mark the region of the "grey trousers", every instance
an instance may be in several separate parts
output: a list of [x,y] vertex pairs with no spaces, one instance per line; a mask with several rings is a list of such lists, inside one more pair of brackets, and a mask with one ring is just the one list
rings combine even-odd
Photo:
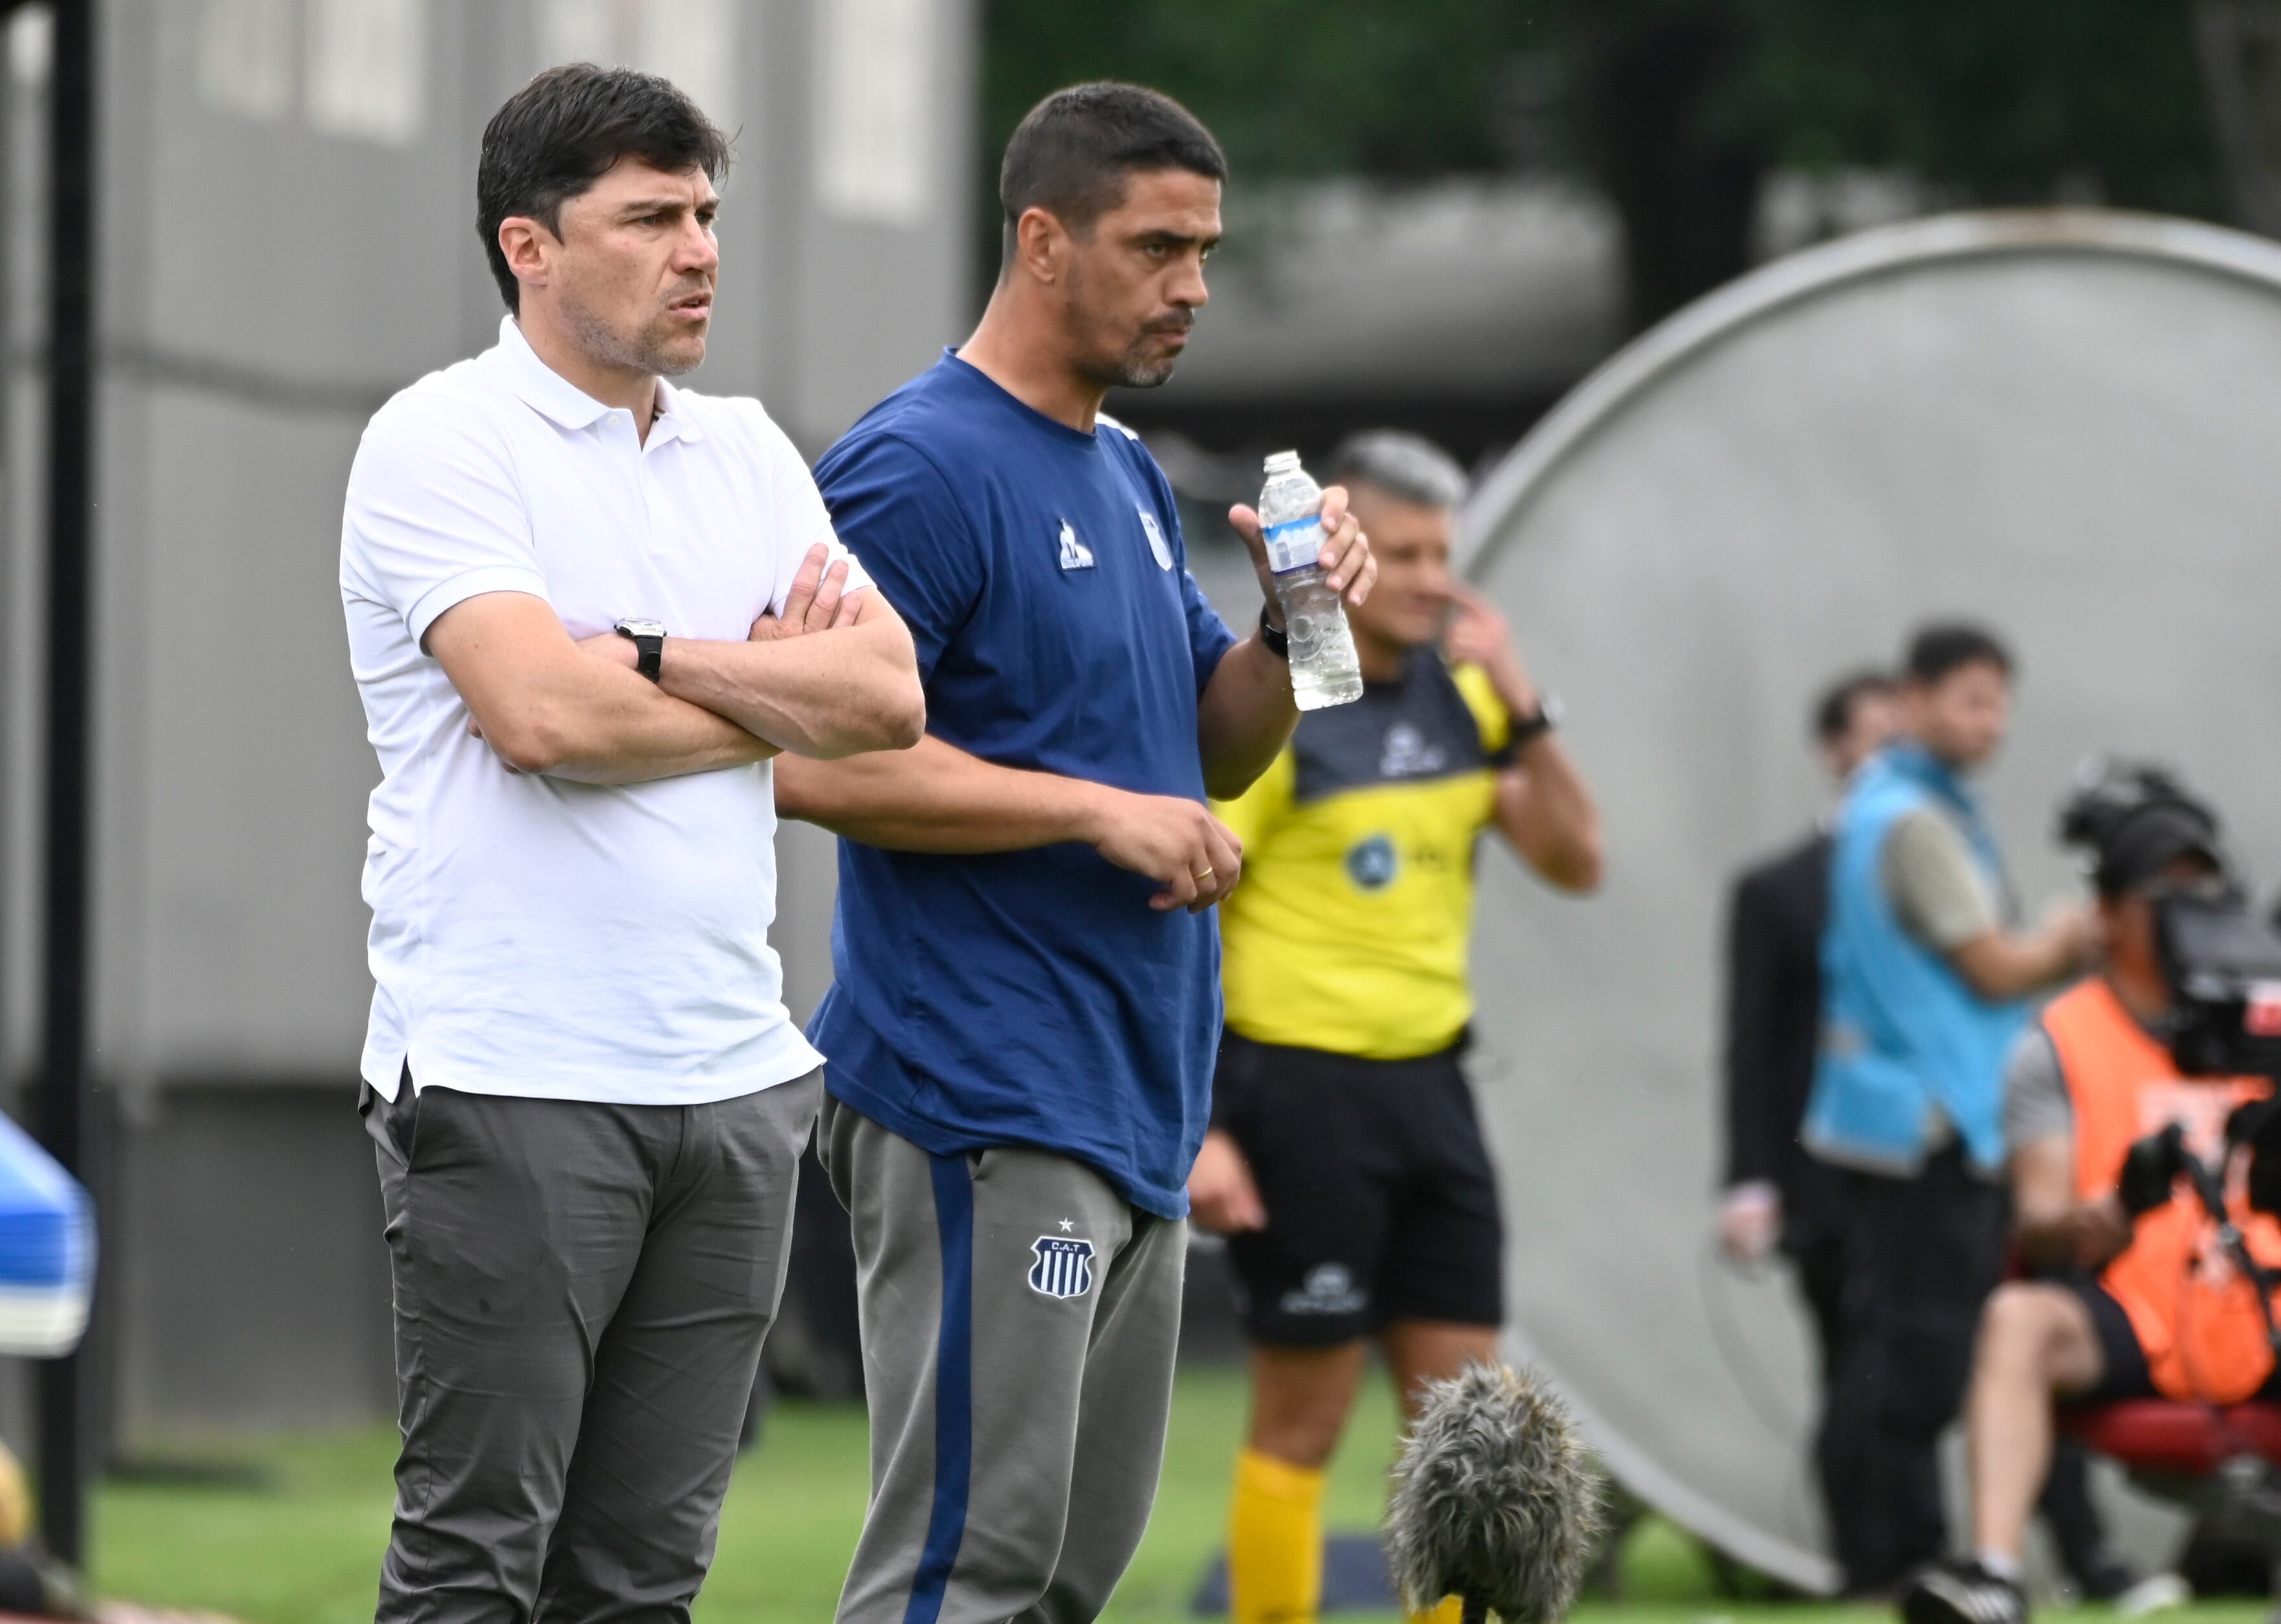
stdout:
[[402,1088],[393,1105],[367,1088],[360,1108],[375,1144],[392,1276],[402,1436],[392,1537],[383,1565],[377,1618],[384,1624],[576,1624],[586,1620],[684,1621],[713,1556],[719,1516],[764,1334],[777,1311],[787,1257],[797,1164],[820,1100],[821,1072],[750,1095],[700,1106],[618,1106]]
[[872,1499],[837,1614],[839,1624],[1079,1624],[1099,1614],[1140,1541],[1160,1474],[1179,1317],[1187,1225],[1134,1210],[1098,1174],[1068,1157],[1014,1147],[969,1156],[934,1156],[848,1107],[827,1098],[818,1142],[831,1181],[853,1220],[870,1414]]

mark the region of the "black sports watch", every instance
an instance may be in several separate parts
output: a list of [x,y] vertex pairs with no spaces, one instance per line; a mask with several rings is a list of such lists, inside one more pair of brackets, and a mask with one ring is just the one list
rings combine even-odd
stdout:
[[1289,642],[1287,630],[1274,625],[1270,622],[1268,606],[1263,601],[1258,627],[1259,640],[1273,654],[1287,661],[1289,658]]
[[640,675],[655,683],[661,678],[662,644],[667,634],[663,623],[653,619],[625,617],[616,621],[614,629],[617,634],[633,642],[637,649],[637,669]]
[[1549,693],[1541,696],[1533,714],[1513,717],[1508,743],[1510,748],[1518,751],[1535,740],[1556,729],[1561,718],[1563,708],[1558,697]]

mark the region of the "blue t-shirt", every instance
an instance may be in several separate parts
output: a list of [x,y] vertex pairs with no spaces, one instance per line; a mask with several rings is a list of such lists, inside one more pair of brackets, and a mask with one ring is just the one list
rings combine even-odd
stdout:
[[[1172,491],[1144,446],[1110,420],[1081,434],[1025,406],[972,367],[950,354],[875,407],[823,459],[816,476],[835,527],[911,629],[933,735],[987,762],[1203,802],[1198,697],[1234,638],[1188,576]],[[1064,1154],[1100,1171],[1137,1207],[1170,1218],[1187,1212],[1185,1180],[1206,1125],[1220,1016],[1217,918],[1148,906],[1156,885],[1076,843],[983,856],[902,854],[843,839],[833,942],[835,980],[809,1025],[834,1096],[937,1155],[1018,1144]]]

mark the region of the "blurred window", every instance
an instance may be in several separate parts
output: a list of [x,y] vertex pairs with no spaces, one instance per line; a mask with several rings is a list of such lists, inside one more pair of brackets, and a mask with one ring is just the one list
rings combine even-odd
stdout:
[[292,111],[295,76],[296,15],[299,0],[205,0],[199,14],[196,48],[196,83],[201,101],[215,111],[260,122],[277,122]]
[[927,159],[932,123],[931,21],[928,0],[820,0],[817,15],[816,195],[823,210],[843,218],[911,228],[924,223],[929,213]]
[[308,124],[323,133],[396,146],[410,145],[421,135],[425,120],[427,0],[310,0],[306,15],[305,98]]
[[735,135],[738,129],[738,7],[736,0],[542,0],[537,16],[540,67],[580,61],[633,66],[667,78],[694,99],[714,122]]

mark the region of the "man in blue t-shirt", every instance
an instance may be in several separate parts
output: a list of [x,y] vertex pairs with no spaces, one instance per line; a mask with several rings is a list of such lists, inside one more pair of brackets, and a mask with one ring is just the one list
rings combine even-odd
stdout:
[[[1006,222],[1002,275],[974,336],[864,417],[817,469],[836,527],[912,629],[929,705],[929,737],[895,757],[779,767],[779,808],[843,835],[832,986],[809,1034],[829,1056],[821,1151],[854,1227],[872,1435],[873,1500],[838,1613],[842,1624],[971,1624],[1094,1618],[1144,1529],[1161,1459],[1185,1255],[1186,1177],[1206,1125],[1219,1017],[1215,905],[1237,881],[1241,848],[1204,801],[1240,793],[1275,757],[1296,721],[1278,609],[1237,641],[1188,576],[1172,492],[1141,445],[1098,410],[1109,387],[1164,383],[1206,297],[1201,265],[1218,240],[1225,159],[1207,131],[1171,100],[1133,86],[1094,83],[1055,93],[1010,138],[1000,181]],[[1326,493],[1324,564],[1333,584],[1360,603],[1375,568],[1336,489]],[[1230,514],[1269,582],[1254,513]]]

